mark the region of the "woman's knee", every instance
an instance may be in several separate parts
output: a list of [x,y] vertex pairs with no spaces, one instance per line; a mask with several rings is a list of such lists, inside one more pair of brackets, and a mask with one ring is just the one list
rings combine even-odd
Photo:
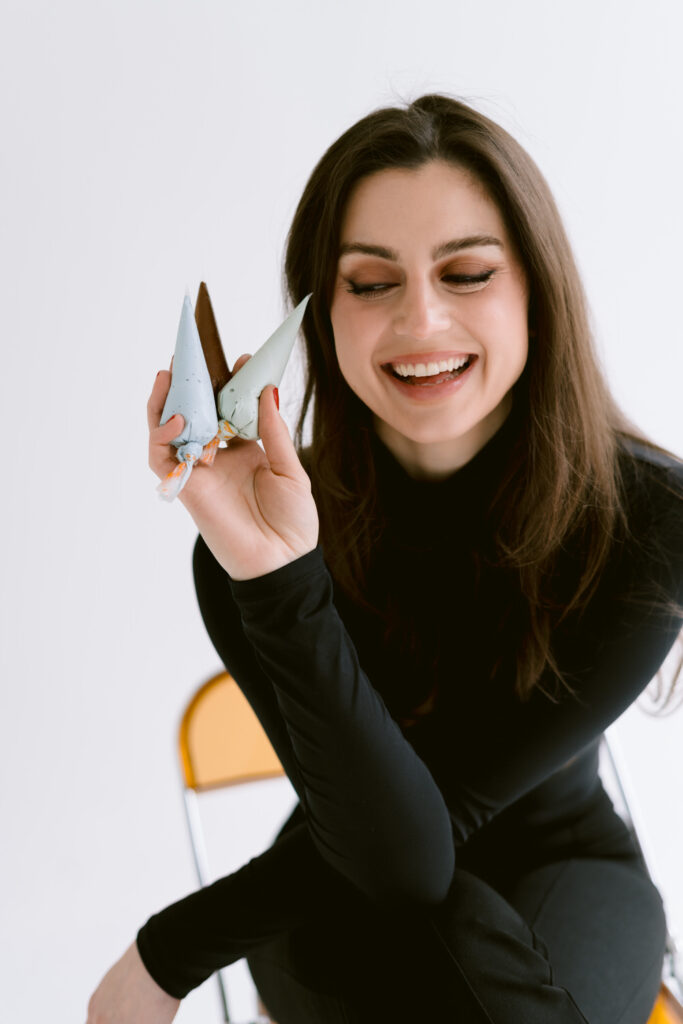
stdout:
[[429,912],[427,916],[443,937],[453,944],[463,940],[469,948],[477,935],[490,936],[492,932],[504,932],[524,942],[532,943],[532,934],[526,922],[518,912],[499,892],[483,879],[467,870],[456,868],[446,899],[440,905]]

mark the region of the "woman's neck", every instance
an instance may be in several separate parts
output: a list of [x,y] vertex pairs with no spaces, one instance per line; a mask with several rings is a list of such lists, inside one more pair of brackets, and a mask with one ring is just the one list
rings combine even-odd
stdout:
[[375,418],[374,425],[376,434],[409,476],[415,479],[437,481],[448,477],[468,463],[488,442],[499,430],[510,414],[513,402],[512,392],[508,392],[503,401],[486,417],[465,434],[460,437],[441,442],[425,444],[417,442],[396,431],[383,421]]

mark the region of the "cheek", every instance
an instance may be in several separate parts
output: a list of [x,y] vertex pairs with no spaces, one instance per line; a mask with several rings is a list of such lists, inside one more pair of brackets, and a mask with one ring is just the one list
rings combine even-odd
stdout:
[[507,391],[516,384],[523,372],[528,358],[528,334],[525,322],[518,326],[516,331],[509,336],[508,341],[501,353],[500,364],[501,370],[500,377],[502,389]]
[[343,373],[349,358],[349,338],[351,337],[346,323],[338,317],[331,315],[334,344],[338,363]]
[[525,364],[528,353],[528,314],[525,294],[514,289],[511,294],[503,294],[497,302],[489,306],[479,326],[481,331],[480,338],[491,355],[511,367]]
[[350,308],[342,299],[332,303],[330,315],[337,358],[341,368],[353,372],[371,360],[381,334],[381,328],[376,317],[372,317],[372,311],[366,309]]
[[488,357],[489,369],[496,377],[503,378],[504,383],[512,376],[516,378],[520,375],[526,364],[528,356],[528,338],[525,324],[520,324],[511,329],[512,325],[508,325],[508,329],[501,332],[488,348]]
[[336,355],[340,373],[352,390],[356,390],[356,380],[360,363],[360,347],[358,333],[354,328],[353,320],[333,304],[330,314]]

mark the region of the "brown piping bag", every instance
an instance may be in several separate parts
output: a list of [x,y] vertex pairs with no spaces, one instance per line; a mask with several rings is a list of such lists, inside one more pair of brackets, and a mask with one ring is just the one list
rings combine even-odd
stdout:
[[195,309],[195,319],[214,394],[216,397],[223,386],[230,380],[231,376],[221,342],[206,283],[200,282]]

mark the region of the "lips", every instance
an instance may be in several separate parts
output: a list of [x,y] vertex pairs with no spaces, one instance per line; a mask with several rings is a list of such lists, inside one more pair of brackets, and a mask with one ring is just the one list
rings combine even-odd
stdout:
[[[380,366],[395,387],[407,397],[423,400],[438,399],[458,390],[467,381],[478,361],[478,356],[466,353],[461,355],[467,360],[455,370],[440,369],[435,373],[425,373],[428,363],[409,364],[402,361],[407,357],[402,357],[398,364],[401,368],[401,374],[394,368],[396,364],[386,363]],[[420,374],[405,373],[407,369],[421,369]],[[431,362],[443,364],[446,360],[442,357]]]
[[438,359],[426,359],[424,356],[414,362],[407,356],[381,365],[382,370],[394,378],[406,383],[423,384],[427,386],[455,379],[465,372],[478,358],[470,353],[457,356],[442,357]]
[[449,380],[456,379],[466,371],[472,363],[474,356],[457,360],[446,360],[439,363],[433,362],[429,364],[419,364],[415,366],[411,364],[390,365],[388,369],[392,376],[402,381],[413,384],[429,386]]

